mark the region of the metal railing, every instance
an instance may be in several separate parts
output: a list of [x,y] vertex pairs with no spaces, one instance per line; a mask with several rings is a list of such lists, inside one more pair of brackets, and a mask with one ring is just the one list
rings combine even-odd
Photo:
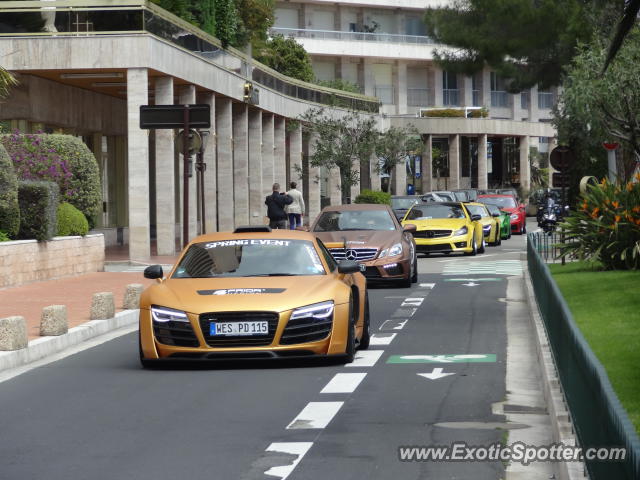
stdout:
[[443,106],[459,106],[459,89],[443,89]]
[[530,106],[530,93],[531,92],[527,91],[525,92],[521,92],[520,100],[521,102],[521,109],[523,109],[528,110]]
[[558,287],[538,251],[538,237],[533,234],[528,234],[527,257],[529,270],[537,302],[545,327],[559,376],[579,442],[583,450],[605,446],[626,448],[626,457],[624,461],[606,462],[594,460],[584,460],[591,480],[628,480],[640,478],[640,441],[634,427],[616,395],[604,368],[589,346],[573,317]]
[[380,100],[382,104],[394,104],[394,95],[395,91],[393,86],[389,85],[376,85],[374,88],[374,95]]
[[421,106],[423,107],[431,104],[430,96],[431,98],[431,89],[425,88],[407,88],[407,106]]
[[556,100],[554,92],[542,92],[538,91],[538,109],[550,109],[554,107]]
[[508,107],[508,95],[506,91],[491,91],[491,107],[504,108]]
[[383,33],[356,32],[325,30],[301,29],[278,27],[273,27],[269,30],[273,33],[300,38],[308,38],[325,40],[362,41],[395,43],[418,44],[431,45],[435,44],[434,40],[427,36],[423,36]]
[[151,35],[196,55],[215,65],[284,95],[302,100],[326,105],[343,107],[374,113],[379,111],[380,102],[375,98],[320,86],[288,77],[252,59],[242,52],[231,47],[223,48],[219,40],[180,18],[145,0],[56,0],[44,2],[29,0],[19,1],[4,1],[0,3],[0,38],[13,37],[78,36]]
[[478,90],[472,90],[472,105],[475,106],[481,106],[480,101],[480,91]]

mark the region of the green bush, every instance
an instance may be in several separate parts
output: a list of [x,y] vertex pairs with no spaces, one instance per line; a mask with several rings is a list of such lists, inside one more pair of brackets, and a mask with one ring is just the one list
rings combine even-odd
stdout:
[[599,260],[606,269],[636,270],[640,268],[640,174],[636,174],[636,183],[631,182],[621,185],[609,183],[605,178],[599,185],[591,186],[581,199],[577,210],[570,215],[562,225],[565,230],[567,244],[561,246],[563,256],[570,255],[583,259]]
[[11,240],[7,234],[5,232],[1,231],[0,232],[0,242],[4,242],[9,241]]
[[421,111],[421,117],[439,117],[443,118],[448,117],[464,117],[464,110],[458,109],[436,109],[432,110],[427,110]]
[[57,183],[46,181],[20,181],[18,185],[18,199],[20,207],[21,224],[18,238],[23,239],[35,239],[39,241],[49,240],[55,236],[57,231],[57,208],[59,196],[59,189]]
[[86,235],[89,229],[88,222],[84,214],[72,205],[66,202],[64,202],[59,205],[57,211],[58,225],[57,236],[83,235],[82,236]]
[[365,204],[384,204],[391,205],[391,195],[388,193],[380,191],[375,191],[364,189],[356,198],[354,203]]
[[4,147],[0,143],[0,230],[10,237],[15,237],[19,231],[20,223],[20,211],[18,201],[18,187],[17,178],[10,158]]

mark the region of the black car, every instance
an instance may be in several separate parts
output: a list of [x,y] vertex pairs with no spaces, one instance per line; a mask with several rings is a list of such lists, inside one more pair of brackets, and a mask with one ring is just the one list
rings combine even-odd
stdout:
[[400,222],[403,219],[408,210],[415,204],[420,202],[420,196],[416,195],[408,195],[404,196],[391,196],[391,205],[395,215]]

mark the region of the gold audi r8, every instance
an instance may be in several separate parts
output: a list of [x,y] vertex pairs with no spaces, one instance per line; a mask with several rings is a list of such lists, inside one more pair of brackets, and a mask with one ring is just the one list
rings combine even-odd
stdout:
[[425,254],[436,253],[450,254],[452,252],[462,252],[466,255],[473,255],[484,252],[484,242],[482,226],[479,215],[471,215],[460,202],[429,202],[414,205],[407,213],[402,222],[403,226],[414,225],[416,229],[413,233],[416,245],[417,251]]
[[151,366],[164,359],[257,359],[320,356],[340,358],[348,363],[353,360],[356,348],[368,349],[370,334],[369,305],[365,279],[358,264],[352,261],[336,262],[320,240],[305,231],[272,230],[267,226],[238,227],[234,232],[215,233],[199,236],[185,248],[175,266],[165,278],[160,265],[147,267],[144,277],[157,279],[157,283],[146,289],[141,296],[139,325],[140,337],[140,359],[143,366]]
[[480,222],[483,226],[484,239],[487,244],[492,245],[498,245],[500,237],[500,221],[491,215],[484,204],[475,202],[465,202],[464,205],[470,215],[480,215]]

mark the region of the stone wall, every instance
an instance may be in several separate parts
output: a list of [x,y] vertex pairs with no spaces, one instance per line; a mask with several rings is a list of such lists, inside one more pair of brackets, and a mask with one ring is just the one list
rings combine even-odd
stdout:
[[34,282],[99,271],[103,271],[105,258],[104,236],[100,234],[68,237],[56,237],[52,240],[47,242],[38,242],[34,240],[22,240],[6,242],[0,242],[0,288],[12,287]]

